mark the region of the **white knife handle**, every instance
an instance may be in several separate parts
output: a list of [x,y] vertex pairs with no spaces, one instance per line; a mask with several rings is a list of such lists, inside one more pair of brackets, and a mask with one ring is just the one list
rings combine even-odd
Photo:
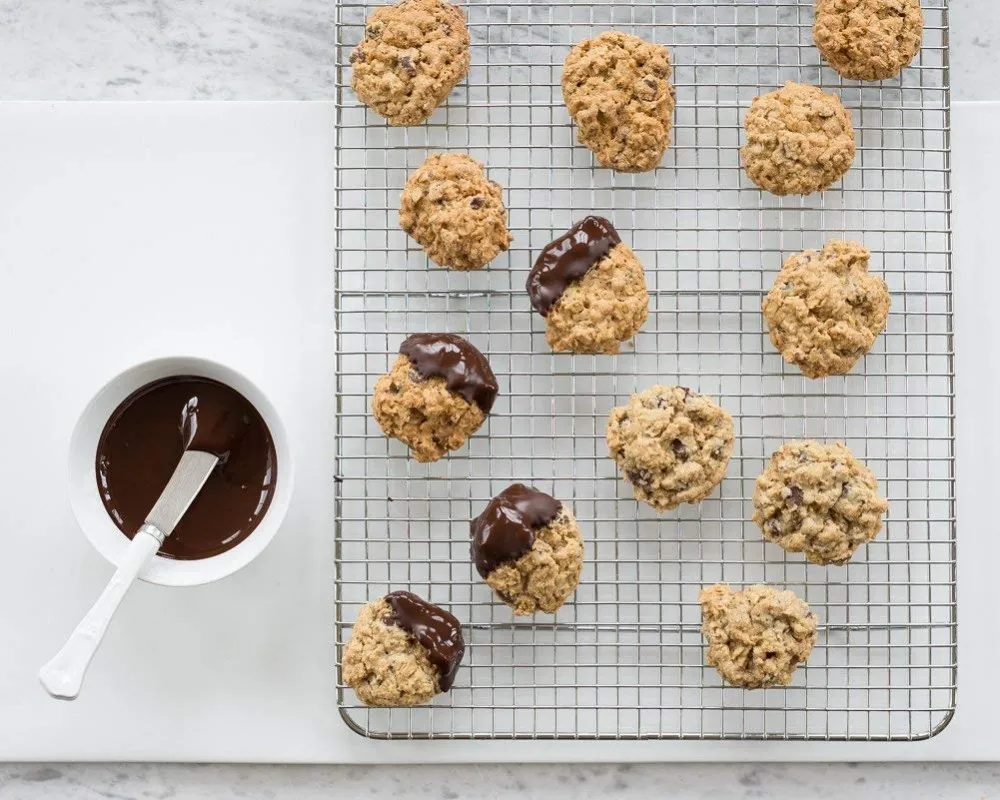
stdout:
[[107,630],[113,616],[125,595],[139,573],[149,562],[161,546],[163,538],[155,527],[146,524],[137,532],[121,561],[109,584],[54,658],[42,667],[39,673],[40,683],[50,695],[56,698],[73,700],[79,694],[86,671]]

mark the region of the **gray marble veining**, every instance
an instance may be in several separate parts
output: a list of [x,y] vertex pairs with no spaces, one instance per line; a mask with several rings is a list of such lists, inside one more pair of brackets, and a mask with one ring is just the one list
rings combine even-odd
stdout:
[[[81,0],[0,0],[0,99],[191,99],[320,100],[332,98],[335,87],[333,0]],[[275,798],[286,800],[346,797],[469,798],[677,798],[886,798],[975,800],[1000,796],[1000,766],[964,764],[826,765],[635,765],[405,767],[280,767],[124,764],[120,765],[52,765],[0,766],[0,799],[30,800],[73,798],[129,800]],[[951,53],[953,100],[1000,100],[1000,4],[994,0],[951,0]]]
[[[335,2],[327,0],[110,0],[0,0],[0,99],[166,99],[331,100],[335,90]],[[951,42],[953,100],[1000,99],[1000,85],[992,78],[1000,68],[1000,4],[992,0],[951,0]]]
[[276,798],[280,800],[332,800],[339,798],[408,798],[412,800],[563,800],[665,798],[680,800],[763,798],[770,800],[859,800],[866,798],[920,800],[977,800],[995,797],[1000,790],[1000,764],[835,765],[808,764],[798,765],[533,765],[406,767],[325,767],[135,764],[131,765],[15,765],[0,769],[0,798],[23,800],[62,800],[69,797],[85,800],[243,800],[247,798]]

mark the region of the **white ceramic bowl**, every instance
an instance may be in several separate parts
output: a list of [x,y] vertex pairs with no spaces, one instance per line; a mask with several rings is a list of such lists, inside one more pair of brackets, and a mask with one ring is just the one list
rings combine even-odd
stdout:
[[139,578],[159,585],[184,586],[204,584],[228,576],[246,565],[261,553],[277,532],[287,511],[293,488],[293,464],[284,427],[275,409],[263,393],[245,376],[225,366],[206,360],[188,357],[172,357],[142,363],[120,374],[103,387],[84,409],[71,438],[69,458],[70,499],[77,519],[88,539],[107,560],[117,566],[130,541],[114,524],[103,505],[98,492],[95,464],[98,443],[105,424],[115,409],[134,391],[156,380],[174,376],[189,375],[213,379],[228,385],[246,397],[261,415],[269,430],[275,447],[277,463],[277,479],[271,503],[256,529],[244,540],[226,552],[200,560],[178,560],[155,556]]

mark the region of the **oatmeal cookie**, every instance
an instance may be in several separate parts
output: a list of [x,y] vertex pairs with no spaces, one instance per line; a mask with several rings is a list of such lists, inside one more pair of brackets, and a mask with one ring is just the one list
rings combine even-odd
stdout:
[[436,461],[450,451],[458,449],[484,422],[492,407],[498,392],[497,381],[484,355],[467,341],[453,334],[415,334],[402,343],[398,357],[389,373],[379,378],[375,386],[372,407],[373,415],[387,437],[398,439],[408,446],[417,462]]
[[787,81],[783,88],[755,98],[745,118],[746,144],[741,150],[742,163],[749,177],[757,186],[776,195],[805,195],[824,190],[842,178],[852,165],[855,154],[855,137],[850,115],[835,94],[825,93],[816,87]]
[[633,35],[612,31],[580,42],[570,52],[565,61],[562,83],[564,102],[578,129],[579,142],[589,148],[603,166],[621,172],[644,172],[655,169],[669,145],[675,102],[669,51],[663,46],[649,43]]
[[735,686],[750,689],[790,685],[795,668],[809,657],[816,640],[817,621],[807,604],[789,590],[780,591],[768,585],[751,585],[740,591],[734,591],[725,583],[702,589],[699,600],[703,615],[702,632],[708,644],[707,661],[729,683]]
[[408,592],[396,591],[363,606],[344,651],[342,670],[344,682],[353,689],[362,702],[370,706],[411,706],[425,703],[438,693],[447,692],[453,685],[465,648],[459,621],[450,613]]
[[632,396],[628,404],[614,408],[609,417],[606,434],[609,452],[633,487],[635,499],[645,502],[659,511],[675,508],[682,503],[697,503],[706,498],[723,479],[733,449],[734,431],[731,416],[709,398],[682,387],[655,386]]
[[862,81],[879,81],[896,76],[912,61],[920,49],[923,31],[923,18],[919,0],[816,0],[813,34],[814,42],[825,60],[843,77]]
[[589,216],[544,248],[529,275],[526,287],[533,308],[547,320],[546,338],[553,351],[614,354],[619,352],[621,344],[635,336],[647,318],[649,300],[643,267],[631,249],[624,243],[609,220],[596,216]]
[[471,555],[478,572],[502,600],[519,616],[540,612],[553,613],[563,605],[579,584],[583,563],[583,542],[575,519],[568,508],[553,497],[521,484],[514,484],[492,499],[485,510],[471,522]]
[[405,126],[423,123],[446,98],[457,83],[467,74],[470,64],[470,38],[463,11],[442,0],[403,0],[395,5],[379,8],[367,18],[364,37],[351,53],[351,85],[360,100],[393,125]]
[[868,352],[886,325],[890,304],[888,289],[884,281],[868,272],[870,252],[858,243],[832,240],[819,251],[809,250],[794,255],[787,259],[762,305],[771,340],[786,361],[797,365],[808,378],[845,374]]
[[507,214],[499,185],[487,179],[482,164],[465,154],[432,154],[408,179],[401,196],[400,225],[424,250],[430,259],[439,265],[459,270],[480,269],[507,249],[512,239],[507,229]]
[[823,444],[813,441],[791,441],[781,446],[772,456],[769,464],[757,480],[753,500],[755,509],[753,519],[763,532],[764,538],[791,552],[803,552],[810,562],[821,565],[842,565],[848,562],[860,546],[873,540],[882,528],[882,518],[888,509],[888,502],[878,495],[876,479],[868,467],[857,459],[843,443]]

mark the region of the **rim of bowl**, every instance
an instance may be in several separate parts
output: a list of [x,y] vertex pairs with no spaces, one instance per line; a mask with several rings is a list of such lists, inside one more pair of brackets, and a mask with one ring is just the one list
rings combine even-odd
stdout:
[[231,549],[208,558],[193,560],[177,560],[156,555],[138,577],[144,581],[165,586],[193,586],[215,581],[234,573],[254,560],[274,538],[288,510],[294,484],[294,467],[286,431],[278,413],[268,398],[250,378],[230,367],[207,359],[190,356],[171,356],[142,362],[125,369],[103,385],[83,409],[74,427],[69,446],[69,485],[71,505],[81,529],[98,552],[116,568],[129,543],[129,539],[114,523],[101,502],[94,465],[99,438],[110,415],[133,391],[161,378],[189,375],[217,380],[240,392],[260,413],[271,434],[278,466],[274,494],[264,517],[248,537]]

